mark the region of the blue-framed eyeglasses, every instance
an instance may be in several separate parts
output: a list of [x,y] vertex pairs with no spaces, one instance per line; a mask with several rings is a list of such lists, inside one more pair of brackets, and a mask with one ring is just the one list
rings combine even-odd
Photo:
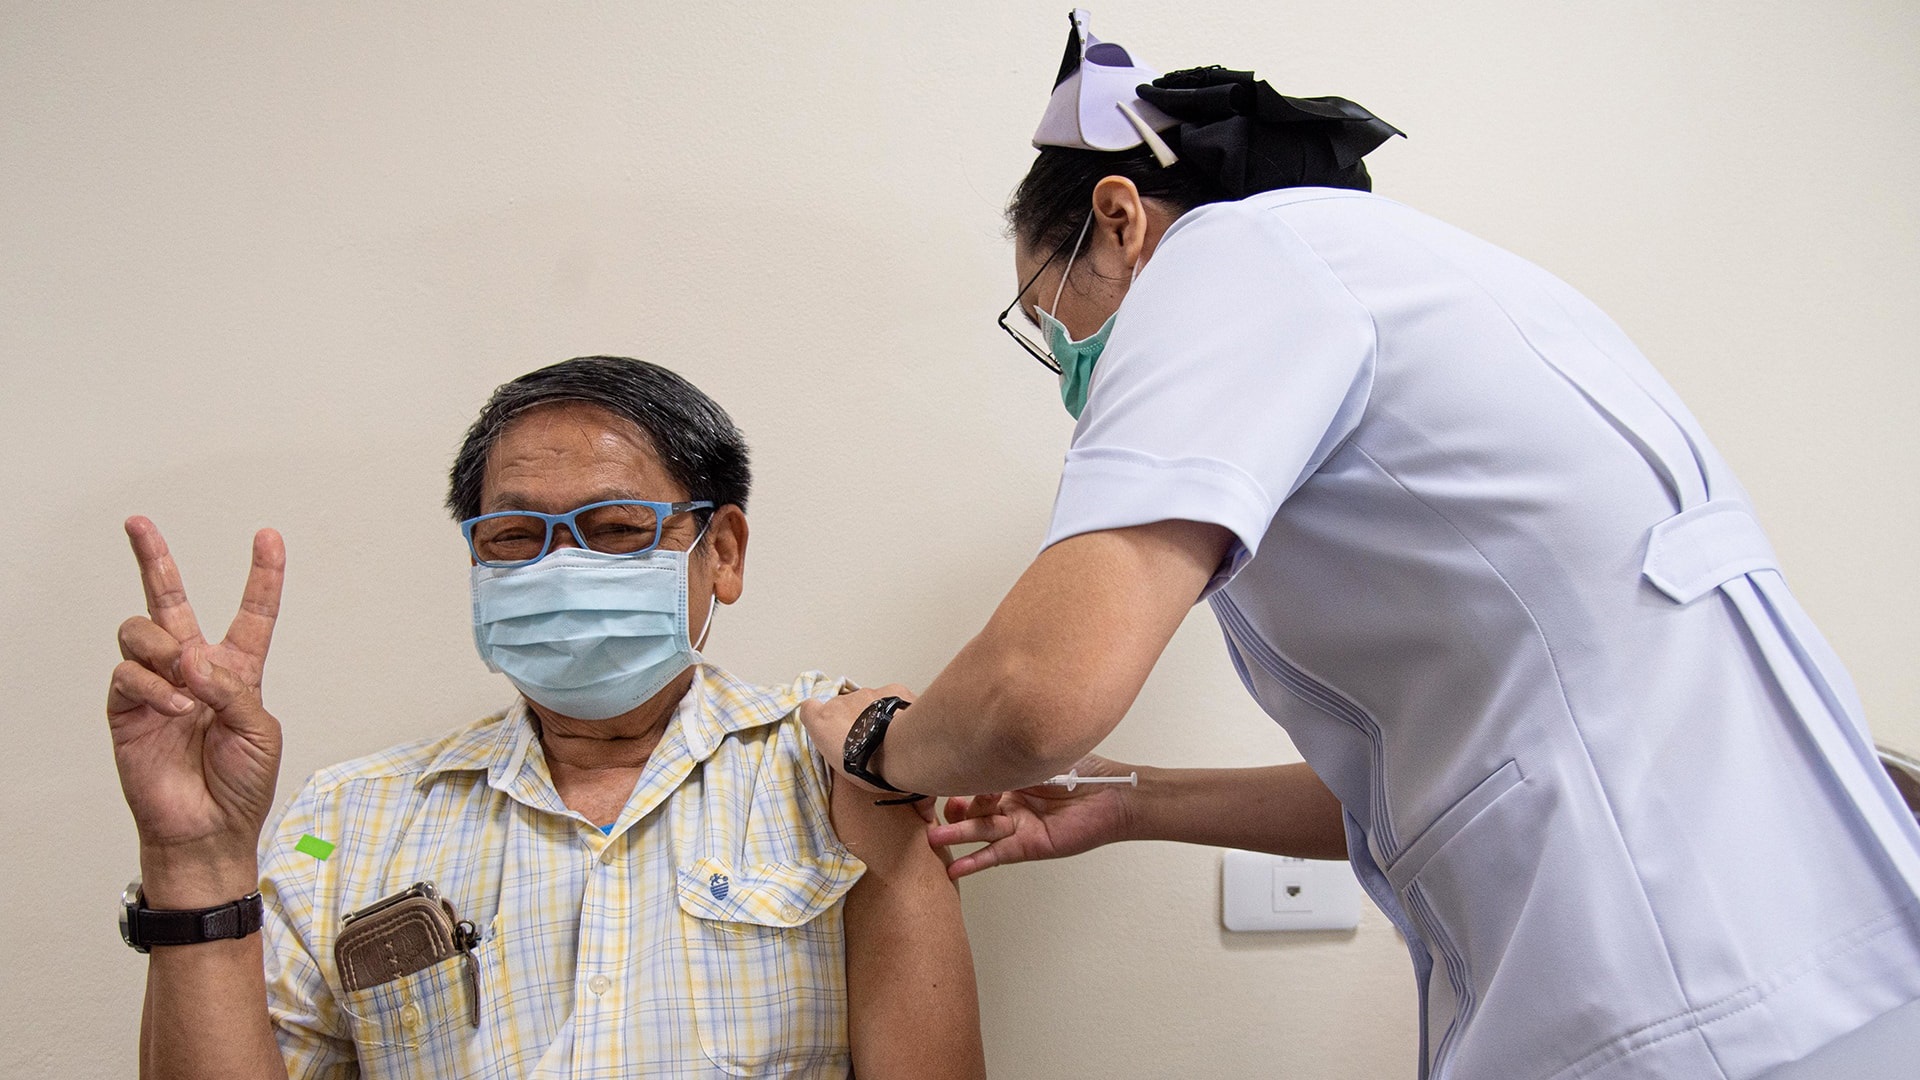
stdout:
[[591,551],[616,555],[641,555],[659,546],[666,520],[678,514],[714,509],[712,501],[661,502],[638,500],[609,500],[588,504],[561,515],[522,510],[511,510],[481,515],[459,523],[476,563],[490,567],[515,567],[539,561],[552,550],[555,526],[565,526],[575,543]]

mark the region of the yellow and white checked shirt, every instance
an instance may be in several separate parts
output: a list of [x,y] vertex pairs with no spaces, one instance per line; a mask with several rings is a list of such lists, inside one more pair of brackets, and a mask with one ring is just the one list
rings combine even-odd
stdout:
[[[766,1076],[845,1078],[849,1070],[841,899],[865,869],[839,842],[829,821],[827,777],[794,713],[801,699],[834,694],[842,684],[813,672],[783,690],[759,690],[703,664],[609,836],[560,802],[524,704],[452,734],[400,747],[315,774],[262,845],[269,1006],[291,1077],[579,1078]],[[332,952],[343,914],[426,880],[483,932],[476,953],[480,1022],[472,1025],[464,959],[455,958],[385,985],[344,994]],[[324,860],[308,853],[325,847],[300,841],[309,835],[338,845]]]

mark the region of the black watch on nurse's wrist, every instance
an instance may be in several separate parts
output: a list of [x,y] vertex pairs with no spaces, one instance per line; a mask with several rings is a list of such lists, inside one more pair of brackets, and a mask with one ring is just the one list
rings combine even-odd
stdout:
[[848,733],[844,747],[843,768],[848,775],[886,791],[907,795],[914,795],[890,784],[877,772],[869,768],[869,762],[882,745],[887,730],[897,711],[911,704],[898,696],[886,696],[878,699],[866,707],[856,719]]
[[145,908],[140,880],[134,880],[123,894],[120,921],[121,934],[126,944],[141,953],[148,953],[152,947],[196,944],[211,941],[243,938],[259,931],[263,920],[263,900],[258,891],[240,899],[207,908],[184,910],[158,910]]

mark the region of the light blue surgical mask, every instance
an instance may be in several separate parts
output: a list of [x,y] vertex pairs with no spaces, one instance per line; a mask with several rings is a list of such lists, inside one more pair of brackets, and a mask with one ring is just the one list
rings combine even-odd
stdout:
[[508,567],[473,566],[471,579],[475,644],[489,669],[503,673],[529,699],[563,716],[586,721],[615,718],[648,700],[700,658],[689,636],[687,552],[657,548],[639,556],[613,555],[565,547],[527,565]]
[[[1061,396],[1066,409],[1075,420],[1080,418],[1086,405],[1094,368],[1106,344],[1117,317],[1117,311],[1108,317],[1096,331],[1085,338],[1074,340],[1065,326],[1050,312],[1056,310],[1079,249],[1091,223],[1090,215],[1075,242],[1049,310],[1035,310],[1051,356],[1058,367]],[[1140,267],[1137,261],[1131,270],[1130,283],[1138,277]]]

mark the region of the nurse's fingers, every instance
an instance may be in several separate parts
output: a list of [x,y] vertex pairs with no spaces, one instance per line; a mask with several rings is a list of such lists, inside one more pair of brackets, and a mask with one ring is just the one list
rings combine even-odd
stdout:
[[997,813],[1003,794],[996,792],[972,796],[956,796],[949,799],[945,808],[944,815],[947,823],[954,823],[969,818],[987,816]]
[[[994,844],[955,859],[948,865],[948,878],[955,881],[964,877],[1006,862],[1016,862],[1021,860],[1016,856],[1012,856],[1010,846],[1003,852],[1003,845]],[[1009,855],[1003,859],[1003,853]]]
[[1011,817],[1004,815],[973,818],[945,825],[937,825],[928,830],[928,841],[936,846],[971,843],[989,843],[1011,837],[1017,830]]

